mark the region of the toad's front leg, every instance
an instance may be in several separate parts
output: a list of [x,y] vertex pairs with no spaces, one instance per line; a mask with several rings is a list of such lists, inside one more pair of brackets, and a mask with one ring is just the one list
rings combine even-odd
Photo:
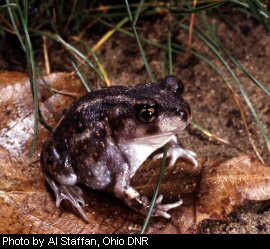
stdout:
[[[181,148],[178,137],[175,134],[170,141],[168,143],[169,147],[167,153],[167,157],[170,157],[169,168],[173,167],[173,166],[178,158],[184,158],[192,162],[192,163],[196,168],[198,167],[198,163],[196,155],[197,154],[192,151],[183,149],[184,148]],[[155,160],[163,158],[163,153],[161,153],[156,155],[152,158]]]
[[[135,211],[144,215],[148,213],[150,205],[150,201],[147,197],[140,194],[133,188],[130,186],[130,182],[128,170],[128,167],[126,167],[126,170],[120,173],[116,176],[116,181],[115,185],[114,190],[115,195],[120,198],[131,208]],[[163,217],[167,219],[168,219],[172,216],[166,211],[168,211],[179,206],[184,202],[180,198],[177,202],[168,204],[161,204],[163,197],[161,194],[156,200],[152,214],[152,216],[158,216]]]

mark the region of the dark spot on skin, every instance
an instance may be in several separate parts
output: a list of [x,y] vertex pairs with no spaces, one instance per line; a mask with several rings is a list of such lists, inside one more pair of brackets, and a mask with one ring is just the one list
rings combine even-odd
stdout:
[[55,171],[57,169],[57,165],[54,163],[50,165],[52,171]]
[[83,122],[78,122],[76,127],[76,131],[77,133],[81,133],[84,132],[85,128],[85,124],[81,123]]
[[6,110],[5,114],[8,116],[10,115],[11,111],[12,110],[7,109],[9,110]]
[[128,200],[133,200],[135,198],[131,196],[132,195],[127,194],[126,193],[124,198]]
[[254,163],[255,161],[255,157],[251,156],[250,157],[250,163]]
[[94,160],[97,161],[98,161],[99,157],[98,153],[94,153],[93,156]]
[[46,160],[46,164],[49,165],[52,163],[52,159],[51,161],[48,157]]
[[132,207],[136,210],[141,210],[146,208],[146,207],[145,203],[141,202],[140,202],[136,199],[131,199],[130,202]]
[[153,126],[149,126],[146,130],[146,134],[150,135],[157,134],[159,132],[160,128],[159,129],[158,125],[151,125]]

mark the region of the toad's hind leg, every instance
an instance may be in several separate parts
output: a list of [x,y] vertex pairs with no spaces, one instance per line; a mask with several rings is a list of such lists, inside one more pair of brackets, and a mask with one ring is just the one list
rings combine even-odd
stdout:
[[[45,145],[44,147],[48,147],[47,148],[45,153],[42,152],[41,157],[41,166],[43,174],[47,182],[53,190],[56,197],[56,205],[58,208],[63,200],[67,200],[74,206],[85,221],[88,222],[88,219],[83,207],[86,204],[82,196],[83,192],[79,187],[75,185],[77,182],[77,178],[70,164],[69,166],[67,157],[64,161],[64,164],[61,164],[61,159],[60,161],[57,152],[56,154],[56,150],[54,146],[49,147]],[[48,160],[49,156],[51,158]]]
[[[114,191],[115,195],[125,201],[126,204],[135,211],[145,215],[148,213],[150,206],[150,202],[147,197],[140,194],[133,188],[130,185],[130,183],[128,175],[128,170],[124,170],[124,171],[120,173],[116,176],[116,180],[114,188]],[[172,216],[166,211],[168,211],[179,206],[182,205],[182,199],[179,199],[177,202],[168,204],[161,204],[163,197],[161,194],[157,199],[154,205],[152,216],[158,216],[163,217],[167,219],[168,219]]]
[[78,187],[74,185],[72,186],[64,185],[60,185],[55,182],[49,175],[45,174],[44,175],[45,179],[52,189],[53,190],[56,197],[56,206],[59,207],[62,200],[68,200],[77,210],[85,221],[88,222],[88,218],[83,208],[85,204],[85,202],[82,196],[82,190]]

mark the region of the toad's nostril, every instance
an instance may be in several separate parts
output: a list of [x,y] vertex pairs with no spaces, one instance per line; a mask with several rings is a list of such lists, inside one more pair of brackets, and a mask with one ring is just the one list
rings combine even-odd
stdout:
[[187,112],[187,111],[184,110],[180,108],[179,108],[176,110],[176,114],[180,116],[181,120],[186,121],[188,120],[188,116],[189,116]]

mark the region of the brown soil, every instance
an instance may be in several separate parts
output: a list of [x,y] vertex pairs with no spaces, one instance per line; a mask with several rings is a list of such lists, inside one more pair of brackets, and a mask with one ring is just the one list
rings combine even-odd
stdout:
[[[219,161],[234,157],[242,152],[254,154],[244,128],[240,113],[226,85],[218,75],[205,63],[195,58],[191,58],[187,61],[183,59],[183,55],[174,55],[174,73],[185,83],[186,91],[186,98],[191,105],[193,120],[209,131],[231,142],[231,145],[225,145],[209,140],[190,127],[181,136],[184,147],[194,151],[203,159]],[[239,33],[218,16],[212,17],[211,21],[217,25],[219,34],[223,43],[230,52],[248,71],[269,88],[270,84],[270,38],[265,32],[262,26],[238,12],[228,16],[233,24],[240,29]],[[120,33],[115,33],[101,48],[98,52],[98,56],[104,66],[113,85],[133,85],[150,80],[135,40]],[[218,222],[204,222],[201,228],[200,233],[270,233],[270,218],[269,203],[264,203],[247,204],[234,212],[227,221]],[[268,134],[270,134],[270,101],[268,96],[243,75],[239,69],[230,64],[240,78],[259,114],[263,122]],[[139,32],[143,37],[166,44],[168,21],[164,16],[155,20],[149,19],[139,23]],[[23,61],[17,53],[16,44],[0,44],[0,70],[25,70]],[[270,155],[266,148],[265,143],[246,104],[242,101],[246,115],[259,151],[268,165],[270,165]],[[150,64],[156,78],[162,78],[162,62],[163,56],[160,50],[150,45],[144,44]],[[63,62],[63,51],[50,42],[49,53],[52,71],[72,71],[67,62]],[[193,44],[194,48],[212,60],[224,74],[228,75],[226,71],[206,46],[194,37]],[[180,44],[187,44],[187,32],[179,28],[174,34],[173,39]],[[93,46],[103,35],[90,30],[91,31],[87,34],[89,43]],[[102,84],[87,68],[89,82],[95,87]],[[44,68],[42,48],[38,52],[37,61],[40,68]],[[234,84],[234,89],[238,89]]]

